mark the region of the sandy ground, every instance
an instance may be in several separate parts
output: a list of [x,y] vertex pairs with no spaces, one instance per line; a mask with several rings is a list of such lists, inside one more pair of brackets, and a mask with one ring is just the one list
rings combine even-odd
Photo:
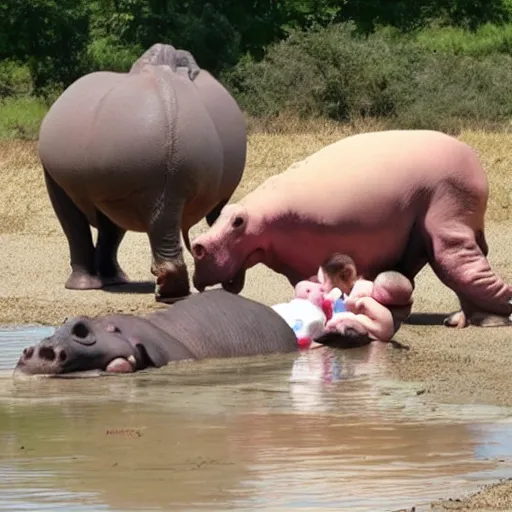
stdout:
[[[122,244],[119,257],[121,265],[135,283],[113,290],[79,292],[66,290],[63,286],[69,271],[69,260],[67,243],[49,203],[33,143],[0,143],[0,323],[34,323],[57,324],[69,316],[80,314],[94,315],[115,312],[144,313],[162,306],[154,302],[149,246],[146,234],[128,233]],[[413,314],[409,324],[403,326],[395,338],[409,348],[389,371],[391,377],[424,382],[425,390],[436,400],[454,403],[480,403],[512,406],[512,378],[508,375],[512,356],[512,328],[469,328],[456,331],[440,325],[444,316],[458,307],[455,295],[440,283],[429,268],[425,268],[418,277]],[[512,281],[512,261],[509,254],[512,243],[512,225],[509,221],[512,184],[509,167],[512,150],[512,136],[473,134],[462,137],[477,148],[488,171],[491,187],[487,231],[491,265],[507,281]],[[259,135],[251,137],[246,175],[235,197],[240,197],[268,176],[341,136],[341,132],[329,131],[322,133],[282,136]],[[289,300],[291,291],[285,279],[259,265],[249,272],[243,295],[268,304]],[[512,484],[504,483],[484,490],[469,500],[446,503],[447,508],[460,510],[512,510]],[[206,229],[204,222],[194,228],[193,236]],[[193,269],[191,257],[186,253],[190,274]]]

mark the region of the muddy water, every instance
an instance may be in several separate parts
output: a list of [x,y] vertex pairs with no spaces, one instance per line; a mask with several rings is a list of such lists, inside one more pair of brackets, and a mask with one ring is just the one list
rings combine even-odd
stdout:
[[317,350],[300,355],[177,364],[135,375],[80,379],[13,379],[12,369],[23,347],[51,333],[51,328],[28,328],[24,330],[0,330],[0,510],[104,511],[147,510],[284,510],[299,507],[304,510],[390,510],[423,503],[442,497],[457,496],[486,482],[509,475],[508,460],[512,461],[511,410],[478,406],[445,406],[433,403],[420,384],[395,383],[386,377],[386,365],[394,358],[402,358],[402,351],[382,344],[350,351]]

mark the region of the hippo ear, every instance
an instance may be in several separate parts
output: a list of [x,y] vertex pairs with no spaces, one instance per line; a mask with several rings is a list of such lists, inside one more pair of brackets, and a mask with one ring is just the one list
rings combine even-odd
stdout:
[[166,365],[169,360],[168,354],[164,351],[160,345],[156,343],[144,343],[134,336],[128,337],[128,341],[138,350],[143,363],[142,367],[154,367],[159,368]]

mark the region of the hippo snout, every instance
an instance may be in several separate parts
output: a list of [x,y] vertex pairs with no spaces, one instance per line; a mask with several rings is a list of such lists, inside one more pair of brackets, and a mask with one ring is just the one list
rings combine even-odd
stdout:
[[16,368],[28,374],[52,374],[61,373],[68,358],[68,354],[64,348],[52,344],[50,339],[42,341],[38,346],[31,346],[24,349],[21,356],[18,361]]
[[[51,347],[52,346],[41,346],[37,351],[37,356],[43,361],[53,362],[56,361],[63,362],[67,359],[67,355],[64,349]],[[23,356],[25,360],[30,360],[33,356],[35,351],[35,347],[29,347],[23,351]]]

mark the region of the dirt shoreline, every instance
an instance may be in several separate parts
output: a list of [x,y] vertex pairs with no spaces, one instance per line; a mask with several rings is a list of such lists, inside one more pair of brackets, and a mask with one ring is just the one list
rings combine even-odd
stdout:
[[[78,292],[63,289],[69,270],[69,258],[66,240],[49,203],[33,145],[20,143],[0,144],[0,324],[29,323],[58,324],[67,317],[78,314],[94,315],[115,312],[143,314],[163,306],[154,302],[149,245],[145,234],[128,233],[120,247],[119,259],[122,266],[132,280],[146,282],[110,290]],[[508,328],[471,328],[454,330],[439,325],[443,317],[458,306],[455,295],[440,283],[430,269],[426,268],[419,275],[416,283],[415,302],[411,323],[402,326],[395,339],[409,348],[388,367],[389,377],[420,382],[432,399],[446,403],[467,403],[512,406],[512,378],[508,377],[512,357],[512,330]],[[336,134],[289,137],[288,146],[276,141],[255,139],[249,149],[248,170],[236,197],[240,197],[271,174],[283,169],[294,161],[341,136]],[[490,176],[492,201],[486,229],[490,252],[489,259],[494,269],[508,282],[512,282],[512,261],[508,250],[512,245],[512,225],[509,221],[512,177],[503,185],[495,185],[497,174]],[[249,272],[243,295],[268,304],[289,300],[291,291],[285,279],[259,265]],[[486,488],[470,499],[444,505],[454,510],[512,510],[512,481]],[[509,147],[499,145],[494,139],[483,159],[498,166],[504,165],[499,154],[512,154],[512,142],[507,141]],[[193,229],[192,237],[207,228],[203,222]],[[185,254],[190,274],[193,269],[191,257]],[[433,510],[446,510],[438,502]]]

